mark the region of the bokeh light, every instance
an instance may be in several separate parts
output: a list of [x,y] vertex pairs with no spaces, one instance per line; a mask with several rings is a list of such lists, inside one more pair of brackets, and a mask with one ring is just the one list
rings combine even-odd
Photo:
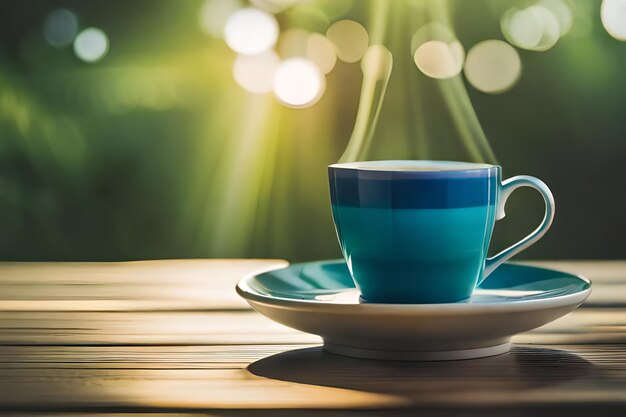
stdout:
[[541,5],[534,5],[521,10],[514,8],[507,11],[503,16],[501,20],[501,29],[503,34],[508,41],[519,48],[536,51],[545,51],[553,47],[558,41],[561,35],[561,27],[559,21],[553,12]]
[[569,5],[562,0],[541,0],[538,4],[552,12],[557,19],[559,24],[560,34],[561,37],[567,35],[570,31],[572,27],[574,17],[572,10]]
[[281,34],[278,42],[277,49],[280,56],[284,59],[296,57],[303,57],[308,59],[316,65],[323,74],[329,73],[335,66],[337,59],[335,50],[335,46],[330,40],[320,33],[311,33],[303,29],[297,28],[286,30]]
[[411,53],[413,56],[419,46],[429,41],[435,40],[444,42],[450,44],[459,40],[450,26],[436,22],[434,23],[429,23],[422,26],[413,35],[411,39]]
[[364,77],[380,80],[387,80],[390,76],[393,65],[393,57],[391,52],[385,47],[381,45],[372,45],[367,50],[361,63],[361,67]]
[[237,11],[230,16],[226,23],[224,31],[224,38],[229,47],[237,53],[253,55],[267,51],[274,47],[278,38],[279,30],[278,22],[274,16],[266,12],[252,8],[245,8]]
[[469,50],[464,67],[465,75],[470,84],[477,89],[483,92],[490,93],[501,93],[511,89],[520,77],[521,73],[521,60],[516,50],[506,42],[498,40],[488,40],[479,43]]
[[313,33],[308,36],[306,50],[306,57],[316,64],[319,69],[325,74],[329,73],[335,66],[337,58],[334,45],[330,40],[323,35],[318,33]]
[[238,55],[233,66],[233,77],[240,86],[249,92],[259,94],[273,91],[275,73],[280,63],[280,59],[274,51],[268,51],[261,54],[253,55]]
[[294,29],[289,29],[280,34],[277,47],[278,52],[282,58],[298,57],[302,57],[306,55],[308,41],[310,33],[308,31],[298,28],[292,28]]
[[336,53],[339,59],[348,63],[353,63],[359,61],[363,56],[369,44],[369,36],[365,28],[357,22],[352,20],[340,20],[331,25],[327,30],[326,35],[334,44],[336,49]]
[[44,23],[43,28],[43,34],[46,41],[52,46],[61,48],[70,45],[76,36],[78,29],[78,20],[76,16],[72,11],[65,9],[58,9],[49,14]]
[[596,19],[599,23],[600,19],[597,19],[598,6],[596,2],[578,2],[571,7],[572,15],[572,25],[568,35],[571,38],[578,39],[591,36],[595,26],[596,26]]
[[228,19],[232,14],[243,7],[241,0],[206,0],[203,4],[201,9],[199,18],[200,28],[208,34],[216,38],[222,38],[224,33],[225,26]]
[[441,79],[451,78],[457,75],[462,71],[465,55],[465,51],[451,27],[441,23],[435,22],[421,26],[419,30],[412,36],[411,43],[411,51],[415,63],[420,71],[430,77]]
[[259,9],[266,11],[270,13],[276,14],[281,12],[290,6],[307,0],[250,0],[250,4]]
[[[345,15],[354,5],[354,0],[315,0],[315,3],[326,16],[333,21]],[[359,0],[359,4],[360,2],[363,0]]]
[[604,27],[609,34],[614,38],[621,41],[626,41],[626,0],[603,0],[601,7],[601,20]]
[[324,33],[328,29],[330,22],[328,18],[320,8],[312,2],[306,2],[303,4],[299,4],[286,10],[285,17],[289,22],[289,24],[298,27],[314,32]]
[[450,44],[442,41],[433,40],[424,43],[417,48],[414,54],[414,61],[418,68],[426,75],[433,78],[442,79],[452,78],[460,73],[463,67],[463,62],[465,53],[461,44],[457,41]]
[[258,9],[266,11],[266,12],[276,14],[282,12],[291,2],[288,0],[249,0],[251,5]]
[[306,107],[315,103],[323,94],[325,87],[325,78],[315,64],[306,58],[291,58],[282,62],[277,69],[274,78],[274,93],[279,100],[286,105],[292,107]]
[[107,52],[109,47],[109,43],[108,38],[102,30],[93,27],[85,29],[78,34],[74,41],[74,45],[73,46],[76,56],[83,61],[90,63],[94,63],[103,59]]

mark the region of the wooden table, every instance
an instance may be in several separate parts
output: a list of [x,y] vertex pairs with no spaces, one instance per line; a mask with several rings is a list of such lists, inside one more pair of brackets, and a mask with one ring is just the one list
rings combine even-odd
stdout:
[[290,416],[307,415],[341,416],[358,412],[378,416],[449,415],[462,410],[464,415],[575,415],[626,414],[626,262],[545,262],[537,263],[585,275],[594,281],[594,293],[583,307],[568,316],[535,331],[516,337],[512,353],[496,357],[469,361],[420,363],[367,361],[337,356],[321,351],[319,338],[278,325],[251,310],[234,292],[234,284],[246,273],[286,262],[271,260],[187,260],[116,263],[0,263],[0,411],[7,414],[82,413],[207,413],[214,415]]

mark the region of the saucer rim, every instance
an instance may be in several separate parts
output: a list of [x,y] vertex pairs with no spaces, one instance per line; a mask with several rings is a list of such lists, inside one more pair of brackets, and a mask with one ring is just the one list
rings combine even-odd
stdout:
[[[402,315],[419,313],[445,314],[462,312],[475,314],[488,313],[505,309],[509,311],[530,311],[539,308],[558,308],[575,304],[580,305],[588,298],[592,291],[592,282],[585,276],[578,274],[573,274],[556,269],[536,266],[518,262],[506,262],[506,264],[516,265],[531,269],[555,271],[584,282],[587,286],[582,290],[570,294],[550,296],[539,299],[504,301],[498,301],[487,304],[460,303],[405,304],[381,303],[348,304],[327,302],[316,300],[295,299],[263,295],[253,290],[248,283],[257,276],[265,273],[290,267],[296,264],[289,264],[285,266],[273,266],[244,276],[237,284],[235,289],[240,296],[250,303],[265,305],[293,310],[293,309],[310,311],[313,307],[317,311],[324,310],[335,314],[339,313],[354,314],[380,314],[385,312]],[[305,264],[316,263],[335,262],[341,259],[303,262]]]

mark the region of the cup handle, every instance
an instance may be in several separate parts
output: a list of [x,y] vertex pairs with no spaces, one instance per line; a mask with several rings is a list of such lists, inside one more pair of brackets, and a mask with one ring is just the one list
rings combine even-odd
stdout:
[[518,242],[494,256],[486,259],[483,275],[477,284],[478,286],[501,264],[507,260],[530,246],[540,239],[547,231],[550,227],[553,221],[555,209],[555,203],[552,193],[544,182],[532,176],[516,176],[502,182],[500,194],[496,209],[496,221],[505,217],[505,205],[508,198],[515,189],[522,187],[530,187],[539,191],[543,198],[545,203],[545,214],[541,223],[534,231]]

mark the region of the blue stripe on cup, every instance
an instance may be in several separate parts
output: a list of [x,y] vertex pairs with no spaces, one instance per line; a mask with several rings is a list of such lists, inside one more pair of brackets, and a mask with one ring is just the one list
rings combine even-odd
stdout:
[[330,166],[329,171],[331,200],[334,205],[369,208],[425,209],[474,207],[495,203],[499,173],[499,168],[495,166],[482,169],[455,171],[419,171],[363,170]]

